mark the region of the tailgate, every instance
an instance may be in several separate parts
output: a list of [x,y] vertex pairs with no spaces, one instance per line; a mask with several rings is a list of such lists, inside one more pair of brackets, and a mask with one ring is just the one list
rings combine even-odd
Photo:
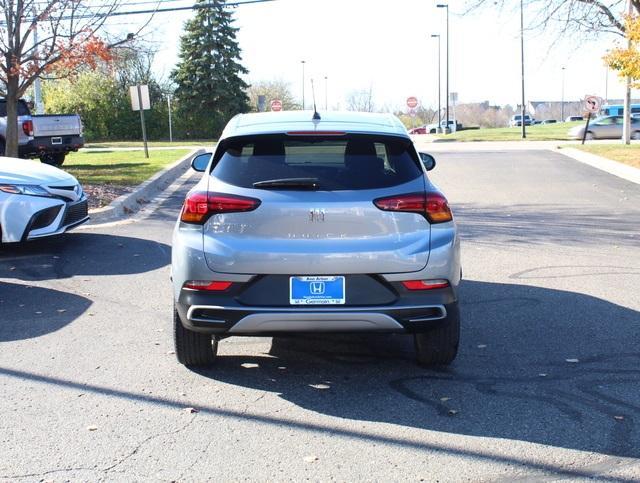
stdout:
[[69,136],[80,136],[82,130],[80,117],[74,114],[72,115],[42,115],[32,116],[33,123],[34,137]]

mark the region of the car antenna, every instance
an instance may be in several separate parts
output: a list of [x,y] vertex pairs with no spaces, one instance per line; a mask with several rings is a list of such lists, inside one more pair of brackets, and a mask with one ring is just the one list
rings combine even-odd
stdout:
[[312,93],[313,100],[314,112],[312,119],[315,120],[321,120],[321,118],[318,112],[317,113],[315,96],[314,82],[312,77],[311,81]]

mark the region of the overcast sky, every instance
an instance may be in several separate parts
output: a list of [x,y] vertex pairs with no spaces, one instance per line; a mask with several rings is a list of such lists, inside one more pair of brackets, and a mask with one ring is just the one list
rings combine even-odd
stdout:
[[[311,99],[309,78],[315,78],[318,104],[324,104],[325,75],[328,79],[329,106],[346,108],[345,99],[351,90],[372,88],[376,103],[394,109],[404,107],[407,96],[417,96],[424,106],[437,105],[437,40],[429,37],[433,33],[442,33],[442,88],[444,94],[446,42],[445,10],[436,8],[437,0],[277,0],[269,3],[245,5],[234,9],[239,43],[243,53],[243,62],[249,71],[248,81],[282,79],[289,82],[295,95],[300,98],[302,79],[301,59],[306,61],[306,88],[307,104]],[[501,12],[487,10],[463,16],[465,1],[451,0],[450,8],[450,90],[459,93],[459,102],[488,101],[493,104],[517,104],[520,98],[520,52],[518,2],[514,1],[514,10]],[[528,31],[525,35],[526,100],[561,100],[563,65],[565,68],[565,100],[577,100],[587,94],[605,95],[606,69],[601,59],[616,37],[610,36],[585,42],[580,38],[557,38],[553,32]],[[167,77],[177,60],[178,45],[183,23],[193,12],[157,14],[151,25],[153,36],[160,49],[156,62],[156,72]],[[624,88],[613,71],[609,77],[608,98],[622,98]],[[189,5],[178,0],[164,0],[166,6]]]

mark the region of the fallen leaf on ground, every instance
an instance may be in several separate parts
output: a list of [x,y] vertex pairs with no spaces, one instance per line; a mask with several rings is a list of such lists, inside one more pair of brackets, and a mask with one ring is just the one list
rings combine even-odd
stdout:
[[184,409],[185,412],[193,414],[194,413],[198,413],[198,411],[197,409],[192,407],[189,407]]
[[439,401],[444,402],[448,401],[452,398],[448,397],[443,397],[439,399],[441,400]]
[[488,346],[485,344],[481,344],[477,345],[477,347],[483,349],[481,348],[485,348]]
[[243,363],[242,362],[241,367],[246,368],[258,368],[259,366],[259,364],[253,363]]
[[57,309],[57,312],[60,313],[65,313],[66,311],[66,309]]
[[314,455],[308,455],[310,456],[305,456],[303,459],[305,462],[310,463],[318,460],[318,457]]
[[448,415],[451,416],[453,416],[457,414],[458,412],[457,410],[451,409],[448,411]]
[[89,431],[96,431],[98,429],[97,426],[88,426],[87,429]]
[[549,375],[545,373],[539,373],[538,376],[541,377],[546,377]]
[[578,363],[579,361],[579,359],[566,359],[565,361],[568,363]]
[[620,415],[615,415],[614,418],[615,419],[619,421],[621,421],[625,419],[624,416]]
[[329,389],[332,387],[326,384],[309,384],[309,387],[311,387],[315,389],[324,390]]

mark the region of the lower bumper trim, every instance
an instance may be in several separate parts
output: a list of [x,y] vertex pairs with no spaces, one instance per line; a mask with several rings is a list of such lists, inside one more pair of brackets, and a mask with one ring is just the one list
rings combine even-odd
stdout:
[[264,313],[248,315],[235,324],[228,332],[232,334],[271,332],[337,332],[344,331],[348,332],[367,331],[400,331],[404,328],[388,315],[376,313],[361,312],[359,313]]

